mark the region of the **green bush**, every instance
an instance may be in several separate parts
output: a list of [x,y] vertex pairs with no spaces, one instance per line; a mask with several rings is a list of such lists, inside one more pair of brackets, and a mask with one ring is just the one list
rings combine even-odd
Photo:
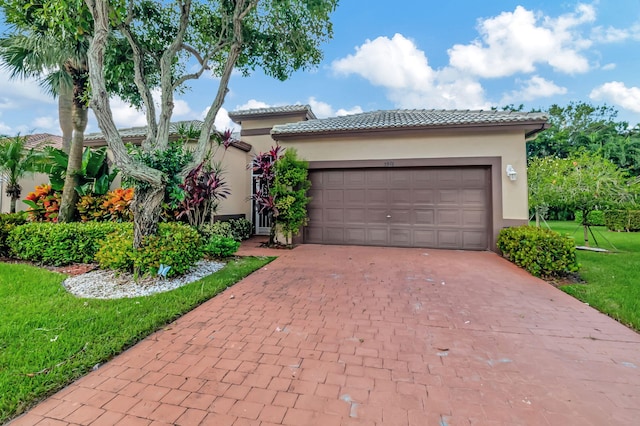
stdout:
[[193,228],[187,225],[179,223],[160,223],[158,234],[144,238],[143,247],[137,250],[133,250],[133,231],[131,227],[109,235],[101,245],[95,257],[101,268],[132,272],[138,275],[156,275],[161,264],[171,267],[167,273],[168,277],[186,273],[203,255],[201,235]]
[[640,231],[640,210],[610,210],[605,212],[604,217],[604,223],[610,231],[626,231],[635,232]]
[[212,257],[216,257],[221,258],[228,257],[232,255],[239,249],[240,243],[232,238],[216,235],[215,235],[210,238],[206,244],[203,249],[205,254]]
[[74,263],[89,263],[94,261],[94,257],[99,247],[99,242],[103,241],[108,235],[126,224],[87,222],[89,223],[59,223],[35,222],[21,225],[14,228],[10,233],[7,241],[12,255],[20,259],[58,266]]
[[579,267],[576,256],[574,240],[567,236],[563,236],[553,231],[530,226],[503,228],[498,235],[497,245],[504,257],[538,277],[560,276],[577,271]]
[[[595,210],[588,213],[587,220],[587,224],[590,226],[605,226],[604,211],[599,210]],[[579,211],[576,211],[574,216],[575,218],[575,222],[582,225],[583,216],[583,212]]]
[[219,236],[231,238],[235,238],[234,237],[232,226],[230,222],[224,221],[217,221],[212,224],[206,224],[199,227],[198,229],[206,242],[214,236]]
[[8,214],[0,214],[0,256],[10,256],[10,249],[7,240],[11,231],[17,226],[27,223],[27,215],[23,212],[18,213]]
[[243,241],[249,239],[253,234],[253,230],[254,230],[252,222],[243,217],[238,219],[231,219],[229,222],[231,226],[231,231],[233,238],[237,241]]

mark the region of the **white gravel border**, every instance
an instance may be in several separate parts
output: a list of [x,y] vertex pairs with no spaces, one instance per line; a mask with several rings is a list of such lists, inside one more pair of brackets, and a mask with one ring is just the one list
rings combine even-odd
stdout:
[[67,291],[79,298],[110,299],[131,298],[145,296],[170,291],[214,273],[223,268],[225,263],[213,261],[199,261],[187,274],[174,278],[164,279],[158,276],[140,278],[136,281],[130,273],[119,273],[108,270],[98,270],[68,278],[62,283]]

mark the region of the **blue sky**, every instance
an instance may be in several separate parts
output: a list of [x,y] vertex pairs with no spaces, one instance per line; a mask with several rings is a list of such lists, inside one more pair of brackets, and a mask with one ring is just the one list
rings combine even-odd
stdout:
[[[333,16],[334,38],[324,46],[324,61],[316,70],[293,74],[289,80],[281,83],[258,72],[247,78],[234,74],[229,87],[230,91],[217,122],[220,129],[231,126],[226,112],[238,109],[295,104],[310,104],[317,116],[323,117],[383,109],[409,108],[444,109],[487,109],[508,104],[524,104],[526,110],[579,101],[610,105],[619,110],[618,118],[634,125],[640,123],[640,0],[597,0],[589,2],[562,1],[452,0],[438,4],[423,0],[406,0],[394,2],[379,0],[342,0]],[[59,134],[55,101],[40,91],[35,81],[8,81],[6,71],[0,71],[0,134],[43,132]],[[192,89],[177,99],[174,120],[200,119],[213,98],[218,83],[215,79],[205,78],[192,84]],[[115,99],[112,104],[117,124],[121,127],[144,125],[144,115]],[[92,117],[87,132],[99,131]]]

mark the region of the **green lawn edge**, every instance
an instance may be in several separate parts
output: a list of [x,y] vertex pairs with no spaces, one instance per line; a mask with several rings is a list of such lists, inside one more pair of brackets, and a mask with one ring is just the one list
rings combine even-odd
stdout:
[[111,300],[81,299],[70,294],[60,285],[67,276],[24,264],[0,263],[0,405],[0,425],[18,416],[49,396],[91,371],[94,366],[102,364],[216,295],[272,261],[276,257],[239,257],[228,260],[223,270],[174,290],[145,297]]
[[[580,265],[579,276],[585,283],[565,285],[558,287],[564,292],[585,303],[636,331],[640,331],[640,274],[638,270],[640,263],[640,232],[613,232],[602,226],[592,227],[597,243],[593,240],[593,236],[589,235],[591,247],[600,247],[610,251],[605,253],[577,250],[577,258]],[[577,246],[584,246],[583,227],[577,223],[565,221],[549,221],[548,225],[552,230],[574,238]]]

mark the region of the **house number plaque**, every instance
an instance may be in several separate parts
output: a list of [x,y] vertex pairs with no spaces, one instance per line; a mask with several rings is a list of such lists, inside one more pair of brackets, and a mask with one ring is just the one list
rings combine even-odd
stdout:
[[386,161],[382,164],[384,164],[384,167],[394,167],[394,162],[392,161]]

